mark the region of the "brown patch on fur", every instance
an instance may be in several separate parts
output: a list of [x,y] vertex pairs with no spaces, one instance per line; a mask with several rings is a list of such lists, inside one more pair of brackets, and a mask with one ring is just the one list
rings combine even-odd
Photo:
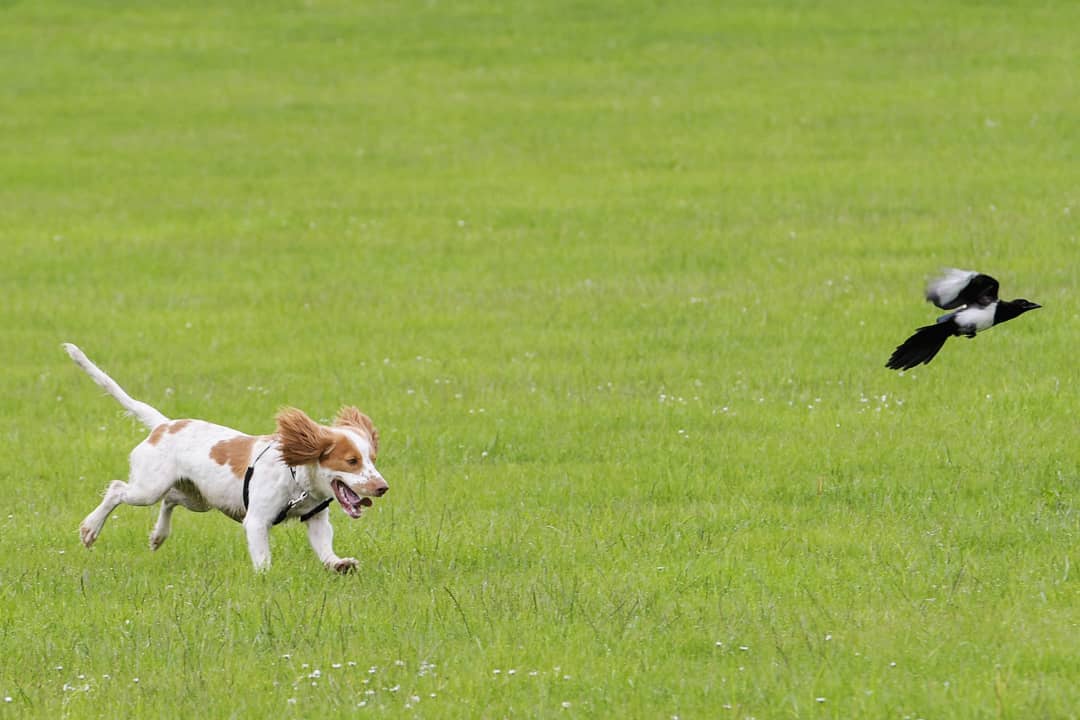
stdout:
[[147,439],[147,442],[151,445],[156,445],[164,434],[168,427],[169,423],[162,423],[155,427]]
[[168,431],[170,434],[174,434],[180,432],[181,430],[192,422],[190,419],[176,420],[169,424]]
[[320,461],[320,465],[330,470],[347,473],[355,473],[363,468],[363,457],[359,450],[347,436],[334,434],[333,445]]
[[157,445],[160,441],[165,433],[174,434],[178,432],[192,422],[188,419],[185,419],[163,423],[155,427],[149,436],[147,442],[152,445]]
[[249,435],[237,435],[236,437],[220,441],[212,446],[209,454],[211,459],[221,465],[229,464],[236,477],[243,477],[250,461],[253,447],[257,438]]
[[370,418],[354,406],[344,406],[339,411],[334,422],[334,426],[356,428],[366,433],[372,446],[371,453],[372,462],[376,460],[379,437],[378,432]]
[[316,423],[302,411],[294,408],[285,408],[279,412],[276,418],[277,424],[277,433],[280,440],[282,457],[287,464],[294,467],[311,463],[318,460],[329,451],[336,438],[326,428]]

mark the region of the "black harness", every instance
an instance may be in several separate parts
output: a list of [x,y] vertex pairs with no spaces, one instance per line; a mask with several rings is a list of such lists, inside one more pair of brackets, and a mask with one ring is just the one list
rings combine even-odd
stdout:
[[[249,503],[249,486],[254,473],[255,465],[272,445],[270,444],[260,452],[248,467],[244,476],[243,493],[243,503],[246,515]],[[324,510],[333,502],[333,496],[319,503],[316,507],[300,516],[300,521],[305,522]],[[300,498],[288,502],[273,521],[273,525],[279,524],[285,520],[290,509],[307,496],[306,491]],[[289,465],[289,470],[295,482],[296,476],[296,469]]]

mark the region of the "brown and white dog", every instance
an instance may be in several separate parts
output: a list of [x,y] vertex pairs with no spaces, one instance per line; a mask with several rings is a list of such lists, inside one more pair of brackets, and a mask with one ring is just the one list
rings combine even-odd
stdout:
[[269,528],[288,518],[300,518],[306,526],[311,547],[326,567],[344,573],[358,566],[356,558],[336,556],[332,546],[333,531],[329,519],[328,505],[336,498],[348,516],[357,519],[373,497],[385,495],[389,487],[374,465],[378,447],[378,434],[370,419],[355,407],[343,407],[331,427],[318,424],[297,408],[285,408],[276,415],[277,431],[272,435],[254,436],[196,419],[171,420],[152,407],[129,396],[115,381],[91,362],[79,348],[66,342],[64,349],[91,378],[152,432],[131,451],[129,482],[112,481],[100,505],[85,518],[80,527],[81,540],[88,549],[99,535],[109,514],[122,503],[141,507],[161,502],[160,514],[150,536],[150,548],[156,550],[170,535],[172,513],[177,504],[199,513],[215,508],[243,524],[252,561],[258,571],[270,566]]

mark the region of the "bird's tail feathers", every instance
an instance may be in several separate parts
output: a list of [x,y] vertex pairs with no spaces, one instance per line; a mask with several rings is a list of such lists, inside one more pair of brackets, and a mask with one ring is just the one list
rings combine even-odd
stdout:
[[896,348],[886,365],[887,368],[898,370],[907,370],[922,364],[929,363],[941,349],[948,338],[954,334],[954,325],[946,322],[940,322],[936,324],[918,328],[913,335]]

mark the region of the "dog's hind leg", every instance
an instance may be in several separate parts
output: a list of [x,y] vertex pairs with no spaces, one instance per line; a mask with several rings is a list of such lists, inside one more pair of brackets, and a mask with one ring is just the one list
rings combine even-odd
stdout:
[[88,548],[93,544],[99,535],[108,516],[113,510],[123,502],[122,497],[129,484],[119,480],[114,480],[109,486],[101,503],[82,522],[80,526],[80,534],[83,544]]
[[80,534],[83,544],[89,548],[98,537],[109,515],[121,504],[140,506],[153,505],[162,499],[173,485],[173,479],[163,472],[135,474],[134,468],[129,483],[117,480],[110,483],[102,501],[83,521],[80,526]]
[[157,550],[165,541],[169,536],[171,532],[171,521],[173,511],[178,503],[173,498],[171,493],[167,493],[165,497],[162,501],[161,506],[157,520],[149,538],[149,542],[151,550]]

